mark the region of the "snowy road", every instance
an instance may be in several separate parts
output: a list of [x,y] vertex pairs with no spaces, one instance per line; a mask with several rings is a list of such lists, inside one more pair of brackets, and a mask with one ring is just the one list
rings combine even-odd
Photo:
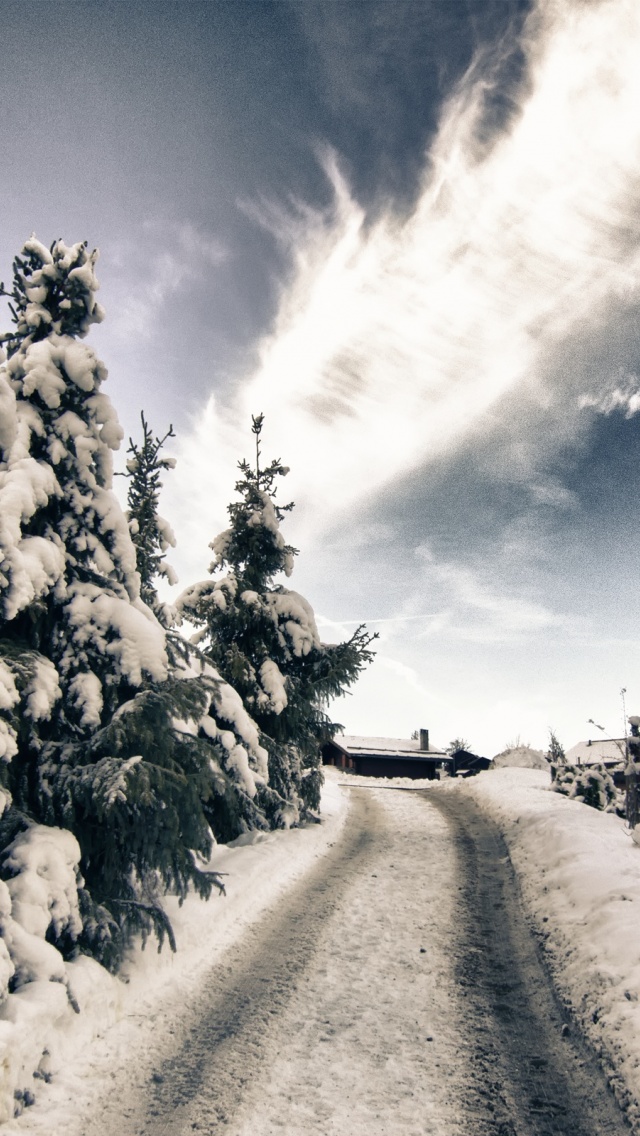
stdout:
[[236,1136],[366,1136],[607,1136],[628,1132],[587,1054],[580,1050],[549,990],[531,937],[521,917],[504,844],[470,801],[456,793],[420,793],[354,787],[349,825],[325,857],[275,909],[249,930],[241,947],[216,968],[196,1003],[185,1007],[153,1081],[132,1071],[116,1080],[82,1128],[83,1136],[180,1136],[195,1132]]

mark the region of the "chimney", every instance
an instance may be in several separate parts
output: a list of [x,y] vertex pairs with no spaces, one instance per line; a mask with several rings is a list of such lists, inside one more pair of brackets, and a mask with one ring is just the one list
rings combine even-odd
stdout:
[[419,747],[420,751],[429,751],[429,733],[428,729],[421,728],[419,731]]

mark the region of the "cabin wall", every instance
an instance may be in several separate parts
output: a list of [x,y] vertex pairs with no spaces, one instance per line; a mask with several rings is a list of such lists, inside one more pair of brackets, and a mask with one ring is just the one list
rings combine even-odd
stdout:
[[403,777],[415,779],[422,778],[433,779],[437,778],[437,768],[441,760],[428,761],[424,759],[416,760],[409,758],[391,758],[383,756],[363,755],[358,755],[355,760],[355,771],[362,776],[387,777]]
[[354,759],[333,743],[329,742],[324,745],[322,749],[322,759],[323,765],[331,765],[343,770],[353,770],[355,766]]

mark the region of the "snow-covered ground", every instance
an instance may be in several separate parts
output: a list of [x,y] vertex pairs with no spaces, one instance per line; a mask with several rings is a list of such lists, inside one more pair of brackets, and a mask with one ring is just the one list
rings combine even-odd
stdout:
[[0,1125],[2,1136],[21,1133],[58,1134],[68,1129],[71,1100],[76,1111],[85,1113],[113,1071],[131,1062],[129,1054],[150,1065],[190,993],[197,989],[205,972],[238,943],[247,927],[307,872],[341,832],[347,809],[347,797],[334,780],[326,784],[322,803],[323,824],[271,834],[252,833],[214,851],[211,867],[224,874],[227,896],[214,896],[206,903],[193,896],[180,907],[172,898],[165,901],[177,939],[177,954],[172,954],[167,945],[159,955],[151,940],[144,950],[136,950],[119,978],[114,978],[94,961],[84,957],[67,965],[70,987],[82,1012],[74,1012],[60,983],[33,983],[11,998],[0,1017],[0,1044],[5,1043],[0,1066],[0,1101],[5,1117],[13,1113],[15,1089],[29,1091],[37,1102],[15,1119]]
[[[461,791],[469,793],[498,824],[504,836],[519,880],[526,910],[544,944],[558,990],[570,1006],[610,1076],[618,1098],[629,1106],[629,1116],[640,1121],[640,866],[640,847],[633,841],[622,820],[551,791],[547,772],[523,769],[492,770],[464,783]],[[446,788],[457,792],[458,786],[450,781]]]
[[[268,907],[276,905],[292,884],[314,866],[338,837],[345,819],[349,785],[359,783],[372,787],[372,779],[357,779],[329,770],[323,801],[324,825],[257,837],[217,851],[214,866],[224,872],[229,896],[204,903],[194,899],[171,911],[178,942],[178,955],[157,954],[152,944],[134,955],[124,977],[115,980],[87,959],[69,965],[70,986],[82,1010],[78,1015],[62,1000],[56,1002],[56,1013],[43,1014],[43,1002],[34,997],[34,1018],[26,1031],[24,1010],[21,1015],[23,1075],[21,1086],[34,1094],[37,1102],[0,1128],[3,1136],[70,1131],[71,1108],[86,1115],[112,1075],[127,1065],[142,1062],[151,1077],[155,1061],[185,999],[197,991],[205,973],[240,942],[247,928]],[[494,819],[504,834],[521,886],[525,907],[545,946],[558,987],[612,1074],[619,1098],[631,1103],[630,1114],[639,1122],[640,1072],[640,848],[633,843],[622,822],[550,791],[548,773],[524,769],[491,770],[469,780],[425,784],[432,793],[467,793]],[[31,1076],[45,1047],[50,1054],[41,1068],[51,1082]],[[15,1085],[3,1065],[5,1104]],[[416,783],[377,781],[377,786],[416,788]],[[0,1038],[10,1042],[11,1022],[4,1021]],[[402,896],[403,878],[398,875],[394,885]],[[391,935],[389,951],[398,951]]]

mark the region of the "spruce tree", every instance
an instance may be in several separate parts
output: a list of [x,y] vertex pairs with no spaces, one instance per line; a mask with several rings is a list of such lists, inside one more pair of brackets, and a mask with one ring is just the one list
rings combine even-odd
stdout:
[[221,835],[267,824],[255,798],[267,775],[267,756],[240,699],[206,662],[195,660],[170,668],[165,629],[141,597],[135,550],[125,516],[112,490],[112,454],[123,436],[112,405],[101,389],[107,370],[82,339],[103,314],[96,300],[95,251],[57,241],[48,249],[32,237],[15,263],[11,300],[15,328],[3,338],[9,357],[0,372],[0,752],[3,758],[0,785],[12,799],[0,826],[0,848],[39,825],[69,829],[80,845],[82,931],[50,931],[61,950],[85,949],[115,968],[133,931],[172,936],[160,899],[167,887],[183,898],[190,886],[206,897],[215,881],[200,865],[211,849],[213,817]]
[[562,744],[559,740],[554,731],[550,728],[549,732],[550,738],[548,751],[546,756],[551,765],[558,766],[566,764],[565,750]]
[[156,584],[157,578],[162,576],[171,584],[178,583],[174,571],[164,558],[167,549],[175,546],[175,536],[171,527],[158,513],[159,496],[162,484],[160,474],[175,467],[175,459],[161,455],[166,440],[175,436],[171,425],[162,438],[154,436],[145,418],[141,412],[142,442],[139,446],[130,437],[128,451],[129,457],[126,464],[129,483],[127,498],[127,517],[136,555],[136,565],[140,578],[140,594],[143,601],[153,610],[163,625],[170,626],[172,622],[172,613],[169,606],[159,601]]
[[[136,563],[141,583],[141,596],[153,610],[166,630],[165,642],[172,675],[189,676],[190,683],[203,684],[206,691],[214,691],[213,710],[218,719],[234,721],[234,714],[241,709],[241,701],[220,679],[219,674],[193,644],[184,639],[179,630],[181,619],[175,607],[159,600],[156,583],[159,576],[164,576],[170,584],[177,582],[174,571],[163,558],[167,547],[175,545],[175,537],[169,524],[158,512],[162,473],[175,467],[175,459],[161,455],[166,439],[174,436],[172,425],[162,438],[154,435],[141,412],[143,435],[141,446],[129,439],[127,475],[130,479],[127,518],[136,553]],[[225,776],[217,781],[218,791],[204,801],[204,813],[217,841],[228,842],[248,829],[265,827],[265,818],[256,800],[257,786],[266,780],[266,755],[258,744],[256,728],[247,717],[243,735],[249,733],[253,746],[246,747],[241,737],[223,728],[218,741],[219,754],[212,757]],[[208,741],[218,736],[207,727],[201,727]]]
[[235,487],[241,499],[228,507],[231,525],[210,544],[216,556],[210,568],[214,578],[187,589],[178,600],[178,608],[199,630],[196,637],[201,651],[239,692],[251,717],[257,724],[269,756],[269,790],[263,790],[262,798],[273,825],[290,825],[318,808],[322,781],[321,748],[341,727],[329,719],[327,704],[349,688],[372,657],[370,645],[374,638],[360,625],[350,639],[337,645],[321,643],[313,611],[306,598],[276,582],[279,575],[290,576],[297,550],[285,542],[279,526],[294,503],[281,504],[276,501],[277,481],[289,472],[279,459],[261,467],[262,414],[251,420],[255,443],[255,464],[239,461],[240,477]]

